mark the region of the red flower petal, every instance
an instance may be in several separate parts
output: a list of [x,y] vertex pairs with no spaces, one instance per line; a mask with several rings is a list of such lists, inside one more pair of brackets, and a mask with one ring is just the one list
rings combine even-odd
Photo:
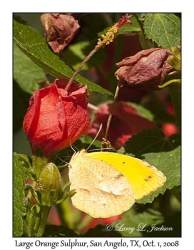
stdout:
[[[152,122],[140,116],[134,108],[123,102],[117,102],[112,119],[109,131],[108,138],[107,138],[115,149],[119,149],[121,147],[125,145],[125,144],[131,136],[138,133],[143,130],[151,128],[156,127],[155,123]],[[98,139],[102,139],[103,136],[104,138],[106,127],[107,121],[111,108],[111,104],[104,104],[99,107],[99,108],[96,114],[95,119],[92,125],[88,131],[88,135],[89,135],[93,137],[97,134],[100,124],[104,125],[98,137]]]
[[178,133],[178,129],[176,125],[172,123],[165,123],[164,125],[163,123],[162,129],[166,137],[168,137],[174,134]]

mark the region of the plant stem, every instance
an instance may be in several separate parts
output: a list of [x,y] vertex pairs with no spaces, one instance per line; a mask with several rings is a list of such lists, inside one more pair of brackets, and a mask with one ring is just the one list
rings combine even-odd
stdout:
[[110,124],[112,119],[112,115],[113,116],[116,103],[116,100],[117,102],[120,86],[120,82],[118,82],[115,92],[114,99],[111,109],[111,111],[108,118],[107,123],[105,135],[105,139],[107,139],[109,130],[110,128]]
[[100,47],[98,48],[95,47],[86,57],[81,63],[79,66],[73,74],[65,88],[66,92],[74,80],[76,76],[87,61],[97,52]]
[[182,81],[179,79],[173,79],[171,80],[170,80],[161,85],[157,86],[160,88],[163,88],[171,84],[172,83],[179,83]]
[[145,38],[144,31],[144,29],[142,23],[139,19],[137,14],[133,13],[133,15],[136,19],[140,27],[141,31],[140,33],[139,31],[139,36],[141,45],[143,49],[147,49],[150,48],[150,43],[149,45],[150,41],[149,40]]
[[97,111],[98,109],[96,106],[90,103],[89,102],[87,107],[89,107],[87,108],[93,111]]
[[76,231],[78,231],[80,233],[82,233],[84,230],[89,224],[93,219],[91,216],[87,215],[82,219],[82,222],[81,220],[76,229]]
[[39,226],[37,231],[36,236],[42,236],[44,232],[48,216],[49,212],[51,207],[45,206],[41,206],[41,214]]

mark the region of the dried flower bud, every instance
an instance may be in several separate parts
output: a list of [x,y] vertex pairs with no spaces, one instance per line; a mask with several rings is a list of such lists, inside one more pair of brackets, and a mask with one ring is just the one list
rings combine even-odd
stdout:
[[58,53],[64,49],[72,40],[80,27],[77,20],[74,19],[73,16],[69,15],[59,14],[43,14],[41,17],[41,21],[43,26],[45,30],[45,35],[48,43],[52,49],[55,53]]
[[125,58],[120,62],[116,64],[119,68],[115,74],[118,80],[123,84],[127,83],[130,87],[134,88],[135,87],[140,86],[145,89],[157,89],[160,84],[161,86],[166,76],[173,68],[169,63],[167,59],[172,54],[169,50],[161,48],[153,48],[151,49],[143,50],[139,52],[133,56]]

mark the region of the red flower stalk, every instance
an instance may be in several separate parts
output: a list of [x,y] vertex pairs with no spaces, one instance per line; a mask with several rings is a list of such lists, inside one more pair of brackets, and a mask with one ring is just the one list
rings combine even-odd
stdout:
[[98,49],[101,47],[102,47],[109,44],[114,41],[115,37],[116,37],[119,30],[124,24],[131,24],[133,23],[129,20],[127,20],[133,16],[131,15],[125,14],[127,15],[122,16],[119,21],[119,22],[114,25],[110,28],[108,30],[106,33],[107,34],[102,34],[100,38],[98,40],[97,44],[95,48]]
[[125,14],[127,15],[123,15],[120,19],[118,23],[115,25],[119,28],[121,28],[123,25],[128,24],[132,24],[132,22],[128,19],[130,18],[134,15]]
[[23,128],[28,137],[33,151],[35,151],[38,146],[42,148],[42,149],[47,157],[54,152],[67,147],[75,141],[86,131],[89,126],[90,122],[90,118],[87,112],[87,105],[88,103],[86,86],[82,85],[81,86],[75,83],[72,84],[66,92],[65,87],[68,81],[69,80],[63,79],[56,79],[55,82],[48,87],[39,90],[34,93],[30,100],[30,105],[28,110],[24,118]]

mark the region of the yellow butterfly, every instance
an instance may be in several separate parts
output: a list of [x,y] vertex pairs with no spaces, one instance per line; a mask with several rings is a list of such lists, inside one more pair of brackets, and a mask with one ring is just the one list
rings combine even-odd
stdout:
[[136,201],[156,190],[160,187],[162,187],[166,180],[165,175],[160,171],[154,167],[149,165],[148,163],[136,158],[112,152],[99,152],[87,153],[86,150],[82,150],[73,155],[69,164],[69,179],[71,183],[70,190],[75,189],[76,193],[71,198],[73,205],[78,209],[86,213],[95,218],[105,218],[118,215],[129,209]]

